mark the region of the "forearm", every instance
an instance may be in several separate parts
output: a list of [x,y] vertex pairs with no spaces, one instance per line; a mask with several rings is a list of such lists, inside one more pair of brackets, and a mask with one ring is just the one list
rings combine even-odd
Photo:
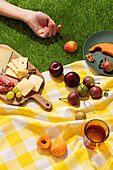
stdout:
[[25,23],[28,15],[28,13],[31,11],[23,9],[9,3],[4,0],[0,0],[0,15],[1,15],[12,18],[24,21]]
[[33,30],[35,34],[43,38],[54,36],[57,35],[55,34],[61,30],[61,25],[56,26],[55,22],[47,15],[39,11],[35,11],[23,9],[11,4],[4,0],[0,0],[0,15],[16,19],[23,21]]

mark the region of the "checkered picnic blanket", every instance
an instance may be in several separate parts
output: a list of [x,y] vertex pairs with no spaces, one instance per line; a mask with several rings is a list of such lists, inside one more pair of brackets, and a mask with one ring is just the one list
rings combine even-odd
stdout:
[[[59,78],[52,78],[48,71],[43,73],[42,73],[45,79],[45,84],[44,88],[42,92],[42,96],[51,102],[53,106],[53,110],[49,112],[43,110],[38,104],[31,100],[22,107],[19,107],[8,105],[2,101],[0,103],[0,170],[16,170],[20,169],[27,170],[68,170],[78,170],[109,169],[113,169],[113,103],[113,77],[102,76],[90,68],[88,66],[84,60],[64,66],[64,74],[70,71],[74,71],[78,73],[82,82],[83,78],[88,75],[93,76],[96,82],[100,82],[99,86],[103,89],[109,89],[109,93],[108,97],[104,97],[104,95],[101,99],[95,100],[90,98],[86,102],[82,101],[80,103],[80,107],[73,106],[68,103],[59,100],[59,97],[66,97],[75,88],[70,88],[66,87],[62,76]],[[88,120],[93,118],[98,118],[103,120],[109,125],[110,131],[110,135],[108,139],[100,146],[100,152],[98,152],[88,149],[84,146],[83,140],[84,130],[84,126]],[[36,144],[38,137],[44,134],[48,135],[52,141],[58,140],[66,142],[68,149],[66,153],[62,156],[58,158],[52,155],[49,149],[44,150],[39,148]],[[87,120],[75,120],[75,115],[77,110],[84,110],[87,116]]]

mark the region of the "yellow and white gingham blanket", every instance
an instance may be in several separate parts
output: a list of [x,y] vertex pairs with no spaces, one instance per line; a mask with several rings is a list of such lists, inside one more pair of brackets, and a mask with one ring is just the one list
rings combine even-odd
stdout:
[[[80,101],[80,107],[72,106],[68,103],[59,100],[59,97],[65,97],[74,89],[66,87],[62,77],[54,79],[50,76],[48,71],[43,73],[42,73],[45,79],[45,84],[44,89],[42,92],[42,96],[51,102],[53,106],[53,110],[49,112],[44,111],[38,104],[31,100],[22,107],[19,107],[8,105],[2,101],[0,103],[0,170],[23,170],[47,170],[87,170],[100,169],[104,170],[113,169],[113,104],[113,77],[102,76],[90,68],[88,66],[84,60],[64,66],[64,74],[70,71],[74,71],[78,73],[82,82],[83,78],[88,75],[93,76],[96,82],[100,82],[99,86],[103,89],[110,89],[108,97],[103,97],[97,100],[90,99],[84,103],[84,101]],[[100,146],[100,152],[98,152],[88,149],[84,146],[83,140],[84,130],[84,126],[88,120],[93,118],[98,118],[103,120],[109,125],[110,131],[110,135],[108,139]],[[46,134],[50,137],[52,141],[58,140],[65,141],[68,147],[68,151],[61,157],[57,158],[51,154],[49,149],[45,150],[40,149],[36,144],[38,137],[43,134]],[[75,120],[75,115],[77,110],[84,110],[87,116],[87,120]]]

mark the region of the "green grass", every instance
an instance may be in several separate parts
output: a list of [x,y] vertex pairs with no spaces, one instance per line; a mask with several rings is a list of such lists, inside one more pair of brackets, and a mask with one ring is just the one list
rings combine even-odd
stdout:
[[[113,30],[113,10],[112,6],[113,6],[112,0],[67,0],[26,0],[22,1],[12,0],[8,0],[8,2],[20,7],[37,11],[43,12],[47,14],[55,21],[57,25],[61,23],[62,27],[61,32],[56,35],[55,37],[44,39],[36,36],[28,26],[24,23],[20,21],[0,16],[0,44],[7,44],[23,56],[28,58],[29,60],[40,72],[47,71],[49,66],[51,62],[56,61],[56,60],[60,62],[64,65],[80,60],[84,60],[82,49],[83,51],[83,45],[86,39],[92,34],[99,31],[106,30]],[[78,46],[78,51],[72,54],[66,53],[64,50],[64,44],[71,40],[76,42]]]

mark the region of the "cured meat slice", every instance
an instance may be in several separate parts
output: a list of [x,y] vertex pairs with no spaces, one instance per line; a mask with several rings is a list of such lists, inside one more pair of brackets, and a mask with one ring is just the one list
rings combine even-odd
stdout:
[[5,83],[4,84],[1,80],[0,82],[0,86],[6,86]]
[[93,46],[93,47],[89,49],[89,52],[91,52],[98,48],[102,50],[100,51],[103,53],[105,53],[109,55],[113,56],[113,44],[111,43],[100,43]]
[[8,79],[1,75],[0,76],[0,81],[6,85],[4,86],[14,86],[14,82]]
[[0,92],[7,92],[12,91],[13,87],[11,86],[12,87],[5,86],[1,86],[0,84]]

